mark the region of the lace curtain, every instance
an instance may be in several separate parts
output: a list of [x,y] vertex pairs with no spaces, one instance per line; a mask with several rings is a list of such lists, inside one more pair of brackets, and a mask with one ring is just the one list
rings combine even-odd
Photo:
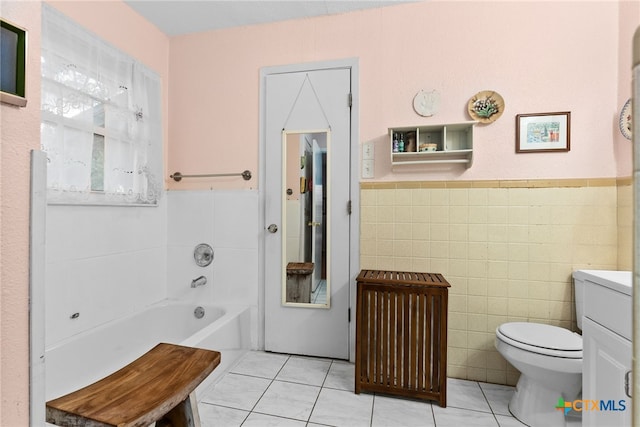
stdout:
[[160,79],[153,71],[86,30],[50,6],[43,4],[42,27],[42,58],[41,142],[48,159],[47,184],[49,202],[88,204],[135,204],[156,205],[161,194],[162,152],[161,99]]

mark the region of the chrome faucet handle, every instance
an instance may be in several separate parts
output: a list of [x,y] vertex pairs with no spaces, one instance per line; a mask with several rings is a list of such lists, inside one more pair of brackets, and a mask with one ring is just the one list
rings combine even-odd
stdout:
[[196,246],[194,250],[194,258],[197,265],[201,267],[205,267],[211,264],[214,258],[214,252],[212,247],[205,243],[203,243]]

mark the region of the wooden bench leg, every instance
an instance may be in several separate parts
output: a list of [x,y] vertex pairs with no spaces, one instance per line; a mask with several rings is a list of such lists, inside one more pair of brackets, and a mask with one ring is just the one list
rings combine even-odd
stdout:
[[189,396],[161,418],[161,419],[156,422],[156,427],[201,427],[195,392],[192,392]]

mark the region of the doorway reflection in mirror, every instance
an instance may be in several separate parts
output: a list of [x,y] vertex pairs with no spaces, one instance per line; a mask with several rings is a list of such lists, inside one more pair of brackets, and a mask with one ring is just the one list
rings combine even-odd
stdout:
[[327,234],[329,193],[327,183],[327,153],[329,145],[329,131],[297,131],[293,132],[283,131],[284,155],[284,167],[283,176],[285,184],[283,191],[284,204],[283,208],[285,231],[283,254],[284,266],[283,303],[328,308],[329,304],[329,271],[327,259],[328,238]]

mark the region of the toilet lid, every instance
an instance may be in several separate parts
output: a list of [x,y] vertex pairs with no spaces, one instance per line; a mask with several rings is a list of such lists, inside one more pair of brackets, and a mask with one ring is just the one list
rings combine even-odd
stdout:
[[506,337],[518,342],[528,345],[540,348],[563,351],[582,351],[583,347],[582,338],[577,334],[566,329],[550,325],[534,323],[520,322],[511,322],[499,326],[499,332]]

